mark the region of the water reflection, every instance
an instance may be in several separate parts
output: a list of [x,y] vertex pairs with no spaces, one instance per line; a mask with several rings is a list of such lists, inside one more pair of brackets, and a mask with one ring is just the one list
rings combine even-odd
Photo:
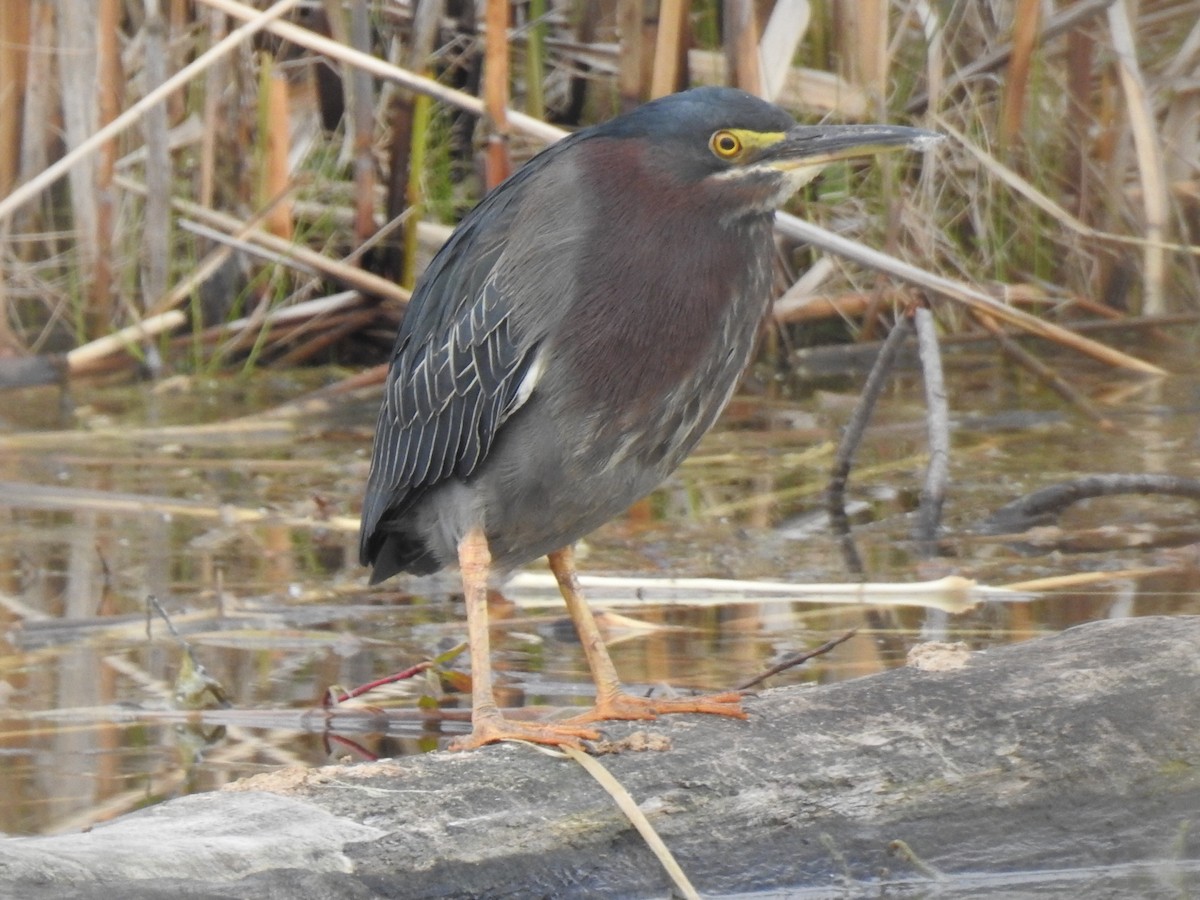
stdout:
[[[0,829],[11,834],[68,831],[148,803],[288,763],[316,764],[361,751],[383,756],[426,751],[463,726],[468,699],[447,679],[417,678],[330,713],[320,708],[328,687],[363,683],[435,655],[461,640],[465,629],[454,575],[404,580],[370,593],[356,561],[356,519],[376,398],[364,394],[317,415],[272,417],[263,413],[314,385],[274,376],[257,385],[210,383],[166,400],[147,387],[90,391],[73,413],[61,414],[57,394],[42,389],[7,394],[0,444],[0,622],[3,626],[0,728]],[[1018,375],[1000,379],[977,359],[950,360],[951,408],[959,411],[942,556],[922,564],[907,541],[924,463],[922,387],[914,377],[897,378],[859,456],[849,489],[858,551],[870,580],[922,581],[953,572],[995,585],[1069,573],[1141,568],[1149,573],[1056,590],[1023,604],[990,603],[956,616],[916,607],[863,608],[849,601],[821,604],[783,599],[698,604],[658,599],[615,607],[604,621],[618,670],[634,686],[717,689],[743,682],[785,657],[857,628],[859,632],[828,655],[770,680],[771,685],[858,677],[902,664],[910,646],[923,639],[962,641],[976,649],[1111,616],[1200,613],[1190,507],[1124,498],[1080,505],[1059,523],[1060,531],[1020,545],[971,530],[987,513],[1026,491],[1088,471],[1193,472],[1197,378],[1189,373],[1149,384],[1098,371],[1089,391],[1128,432],[1118,440],[1072,420]],[[738,399],[720,429],[666,486],[590,539],[580,557],[584,573],[819,582],[847,580],[838,543],[826,528],[820,501],[836,438],[857,386],[849,383]],[[587,669],[559,603],[507,590],[493,600],[494,648],[504,703],[558,707],[587,703]],[[225,688],[233,707],[197,713],[175,709],[175,683],[184,655],[159,621],[147,631],[145,599],[153,593],[206,668]],[[421,709],[421,697],[441,696],[445,714]],[[1124,540],[1097,543],[1105,528]]]

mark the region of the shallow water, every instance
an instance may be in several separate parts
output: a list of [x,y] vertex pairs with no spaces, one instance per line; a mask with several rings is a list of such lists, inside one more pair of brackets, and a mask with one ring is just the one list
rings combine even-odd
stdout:
[[[367,588],[356,558],[356,520],[378,395],[370,390],[302,411],[281,406],[345,374],[323,371],[116,388],[33,389],[0,396],[0,787],[0,831],[47,834],[76,829],[140,806],[289,763],[420,752],[441,745],[463,728],[462,657],[444,679],[422,675],[327,714],[319,706],[330,686],[359,684],[430,658],[465,638],[461,602],[452,573]],[[997,587],[1051,576],[1103,572],[1103,579],[952,613],[930,605],[870,606],[844,598],[753,597],[736,588],[670,592],[657,580],[672,576],[789,582],[856,582],[823,514],[822,499],[836,439],[862,383],[857,375],[801,384],[758,374],[692,459],[653,496],[591,537],[579,553],[585,573],[643,578],[639,591],[596,589],[617,668],[633,686],[718,689],[737,685],[791,655],[860,629],[830,653],[768,680],[768,685],[848,679],[902,664],[912,645],[933,638],[984,648],[1111,616],[1200,614],[1195,505],[1162,497],[1119,497],[1081,503],[1053,526],[1016,540],[973,532],[991,511],[1028,491],[1090,472],[1158,472],[1195,477],[1200,378],[1191,347],[1131,347],[1177,374],[1152,380],[1049,354],[1121,430],[1104,432],[986,350],[954,350],[946,359],[953,423],[952,479],[938,556],[924,560],[909,538],[926,462],[922,384],[911,371],[893,379],[857,459],[848,490],[857,548],[868,581],[914,582],[955,574]],[[585,704],[590,686],[583,658],[552,589],[526,584],[501,590],[493,602],[495,660],[506,706]],[[154,595],[231,706],[191,713],[175,695],[186,652],[157,615],[147,627],[147,595]]]

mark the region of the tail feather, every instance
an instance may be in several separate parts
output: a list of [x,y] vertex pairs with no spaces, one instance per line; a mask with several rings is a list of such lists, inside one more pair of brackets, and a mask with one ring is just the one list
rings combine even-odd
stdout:
[[367,543],[363,563],[373,567],[369,583],[375,585],[400,572],[408,572],[418,575],[432,574],[442,568],[441,564],[428,549],[423,542],[407,534],[391,532],[384,535],[382,541],[377,542],[373,541]]

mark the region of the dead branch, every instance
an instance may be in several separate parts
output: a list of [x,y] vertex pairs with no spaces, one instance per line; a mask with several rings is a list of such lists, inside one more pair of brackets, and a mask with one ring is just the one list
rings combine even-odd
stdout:
[[987,534],[1009,534],[1022,532],[1034,527],[1051,523],[1071,505],[1086,499],[1127,494],[1164,495],[1200,500],[1200,480],[1162,474],[1108,474],[1089,476],[1039,489],[996,510],[980,527],[981,532]]

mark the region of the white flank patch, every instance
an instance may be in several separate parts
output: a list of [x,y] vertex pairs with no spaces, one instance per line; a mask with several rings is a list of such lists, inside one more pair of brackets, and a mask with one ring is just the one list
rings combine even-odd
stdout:
[[514,412],[526,403],[531,395],[545,368],[545,351],[539,350],[529,368],[519,384],[512,408],[509,413]]

